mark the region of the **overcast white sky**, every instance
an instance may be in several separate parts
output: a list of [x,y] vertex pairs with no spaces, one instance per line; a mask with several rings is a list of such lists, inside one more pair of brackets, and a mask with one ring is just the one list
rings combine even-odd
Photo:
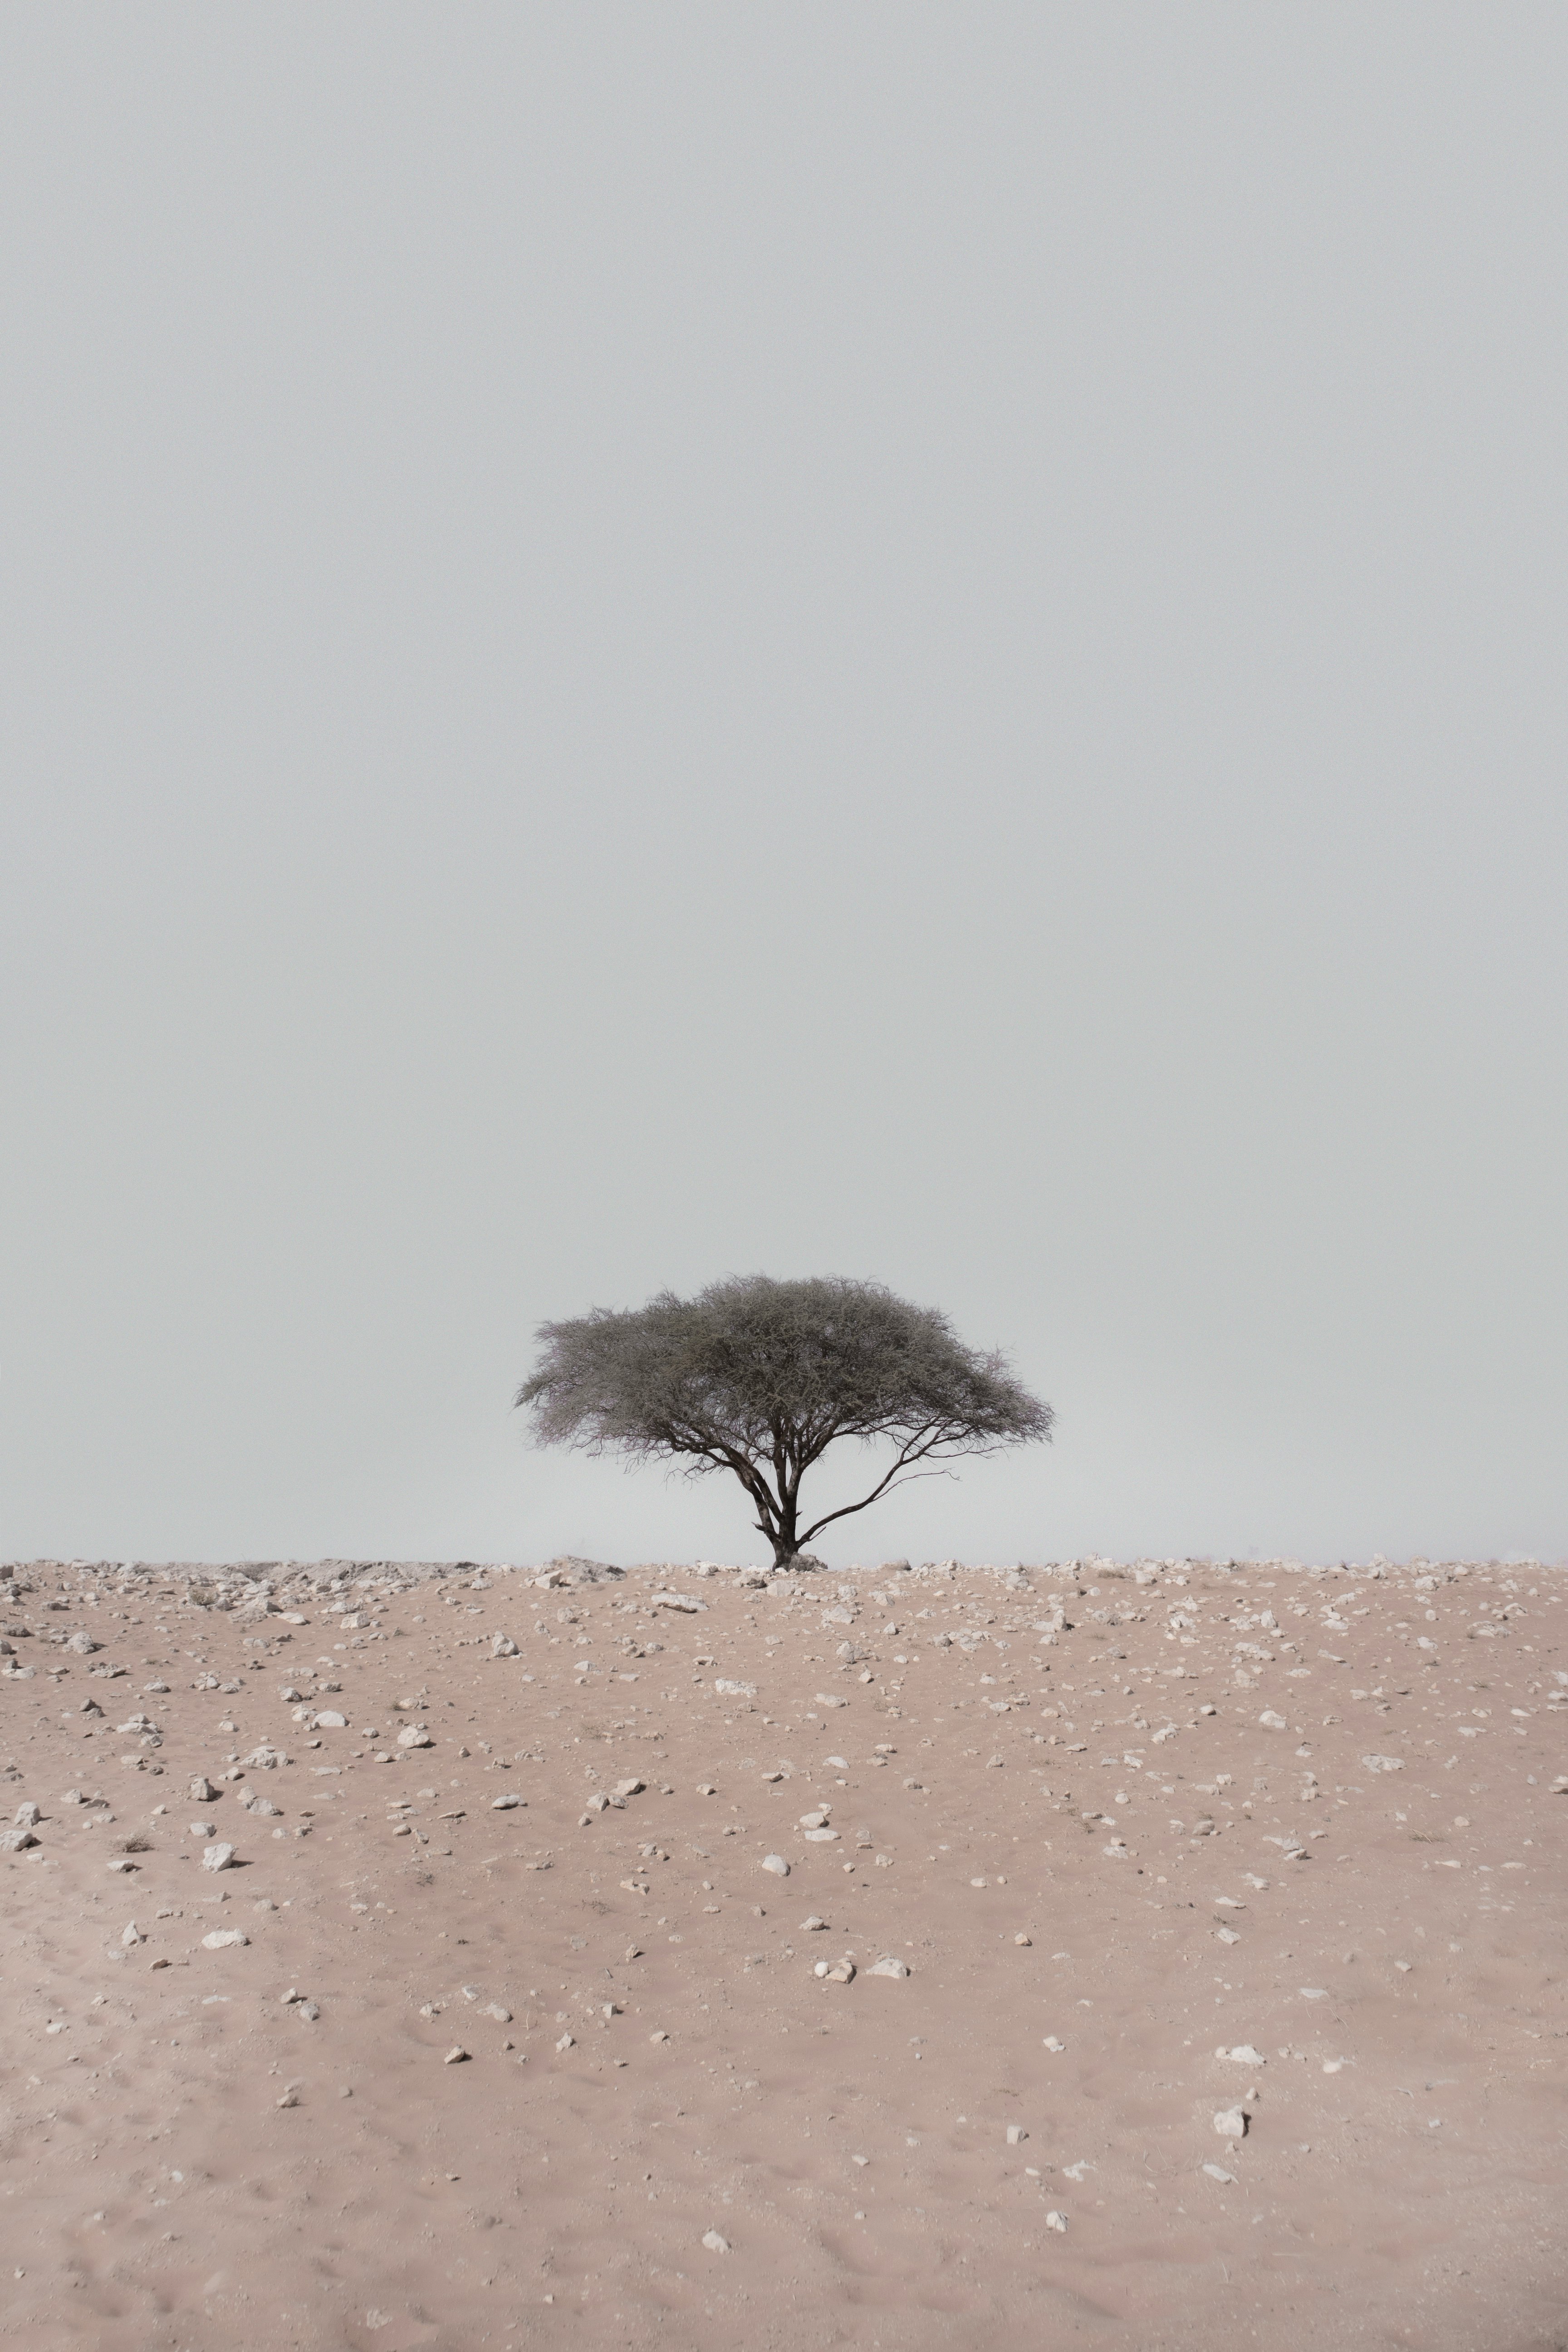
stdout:
[[530,1451],[510,1402],[540,1320],[747,1271],[874,1276],[1003,1347],[1060,1414],[1057,1444],[931,1484],[832,1532],[830,1559],[1272,1550],[1310,1558],[1568,1551],[1564,1024],[1565,18],[1556,8],[765,5],[376,5],[13,8],[0,25],[5,837],[0,879],[5,1110],[0,1552],[119,1557],[763,1558],[742,1494]]

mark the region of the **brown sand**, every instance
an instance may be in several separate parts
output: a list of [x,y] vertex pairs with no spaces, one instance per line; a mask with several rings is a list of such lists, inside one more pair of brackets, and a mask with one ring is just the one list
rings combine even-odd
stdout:
[[0,2334],[35,2350],[528,2347],[811,2347],[1389,2346],[1536,2352],[1568,2342],[1563,2079],[1563,1665],[1562,1575],[1535,1569],[1310,1570],[1085,1563],[1066,1570],[865,1571],[743,1587],[734,1572],[652,1569],[545,1591],[531,1571],[385,1570],[332,1593],[323,1574],[29,1567],[0,1607],[5,1811],[37,1804],[37,1845],[0,1855],[5,1952]]

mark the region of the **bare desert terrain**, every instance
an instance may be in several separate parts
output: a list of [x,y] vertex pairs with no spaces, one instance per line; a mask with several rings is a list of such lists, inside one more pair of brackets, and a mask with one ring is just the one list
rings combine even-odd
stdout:
[[26,1564],[0,1587],[5,1990],[0,2132],[0,2334],[35,2352],[671,2347],[671,2352],[1076,2347],[1539,2352],[1568,2345],[1563,1843],[1568,1813],[1563,1573],[1526,1566],[1080,1561],[1040,1568],[896,1567],[767,1578],[725,1567]]

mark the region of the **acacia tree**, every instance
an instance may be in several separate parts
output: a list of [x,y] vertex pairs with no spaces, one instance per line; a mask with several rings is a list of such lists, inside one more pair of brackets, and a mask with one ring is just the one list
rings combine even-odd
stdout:
[[[942,1313],[904,1302],[880,1285],[832,1277],[785,1282],[757,1275],[716,1282],[688,1301],[664,1291],[639,1310],[595,1309],[582,1318],[540,1326],[541,1360],[517,1391],[516,1405],[531,1407],[537,1438],[599,1454],[615,1449],[634,1459],[670,1458],[693,1476],[728,1469],[741,1481],[757,1511],[756,1528],[772,1544],[776,1566],[790,1566],[824,1527],[866,1507],[910,1477],[933,1475],[957,1456],[990,1454],[1007,1444],[1048,1438],[1055,1414],[1018,1382],[1000,1352],[978,1353],[963,1345]],[[833,1443],[891,1444],[895,1459],[868,1494],[801,1526],[800,1483]]]

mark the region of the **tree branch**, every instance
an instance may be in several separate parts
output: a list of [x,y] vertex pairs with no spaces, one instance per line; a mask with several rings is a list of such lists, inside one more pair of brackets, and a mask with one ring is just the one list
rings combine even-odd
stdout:
[[[886,1475],[864,1499],[826,1515],[799,1537],[801,1543],[808,1542],[828,1523],[868,1507],[888,1491],[911,1464],[928,1457],[944,1443],[952,1443],[954,1434],[946,1423],[925,1432],[921,1444],[906,1444]],[[961,1452],[984,1452],[992,1449],[961,1446]],[[941,1475],[936,1472],[915,1475]]]

